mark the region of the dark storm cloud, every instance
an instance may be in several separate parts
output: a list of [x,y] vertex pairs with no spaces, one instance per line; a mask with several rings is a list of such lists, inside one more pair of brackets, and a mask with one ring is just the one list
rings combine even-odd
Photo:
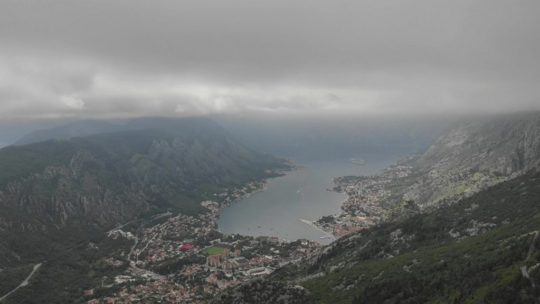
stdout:
[[371,114],[454,112],[523,110],[538,107],[540,72],[540,1],[477,1],[246,1],[131,1],[5,1],[0,4],[0,111],[2,117],[115,116],[256,111],[297,111],[340,110]]

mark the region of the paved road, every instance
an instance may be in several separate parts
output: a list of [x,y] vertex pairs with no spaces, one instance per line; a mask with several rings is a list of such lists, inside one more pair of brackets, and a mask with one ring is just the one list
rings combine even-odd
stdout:
[[30,274],[26,277],[24,281],[20,283],[17,287],[7,293],[1,297],[0,298],[0,302],[2,302],[4,300],[19,289],[20,288],[27,286],[29,283],[29,281],[39,268],[41,267],[42,263],[38,263],[33,266],[33,269]]

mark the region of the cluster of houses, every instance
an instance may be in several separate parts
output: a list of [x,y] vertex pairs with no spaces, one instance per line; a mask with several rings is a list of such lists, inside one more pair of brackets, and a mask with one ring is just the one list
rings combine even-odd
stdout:
[[412,172],[412,167],[401,163],[399,163],[386,169],[380,174],[372,176],[366,176],[354,178],[349,177],[341,178],[336,178],[334,190],[346,193],[348,197],[341,207],[342,211],[340,214],[331,216],[333,220],[328,220],[328,216],[314,223],[337,238],[371,227],[381,221],[385,215],[387,211],[381,203],[390,196],[391,193],[388,186],[397,179],[408,176]]
[[[181,215],[173,216],[154,225],[143,229],[142,233],[125,232],[120,229],[110,233],[109,238],[122,238],[130,240],[134,243],[129,254],[109,258],[111,264],[123,260],[128,269],[124,273],[117,275],[113,281],[101,285],[99,294],[107,294],[107,287],[112,291],[107,297],[92,299],[95,293],[84,294],[90,303],[102,303],[106,301],[111,303],[160,302],[203,303],[224,288],[231,287],[256,277],[270,274],[275,269],[289,263],[295,263],[308,256],[320,247],[318,243],[305,240],[293,242],[286,242],[274,237],[257,237],[234,235],[224,235],[217,231],[217,220],[222,204],[211,201],[205,201],[200,204],[209,211],[196,216]],[[225,204],[235,198],[264,187],[262,183],[252,183],[236,192],[219,194],[226,198]],[[158,273],[154,272],[163,264],[176,265],[173,270]]]
[[275,259],[271,256],[263,256],[262,258],[258,256],[248,259],[241,255],[241,250],[238,248],[231,250],[228,244],[220,244],[216,246],[222,246],[222,252],[217,254],[208,255],[206,258],[206,266],[209,271],[222,271],[229,277],[235,276],[252,277],[271,273],[272,269],[268,267],[273,261]]

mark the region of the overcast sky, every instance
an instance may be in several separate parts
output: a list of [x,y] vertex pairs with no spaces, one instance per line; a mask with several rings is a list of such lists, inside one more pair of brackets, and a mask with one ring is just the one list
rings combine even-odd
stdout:
[[373,1],[306,1],[302,0],[190,1],[47,1],[5,0],[0,2],[0,120],[70,117],[125,117],[145,115],[181,115],[227,113],[344,112],[362,115],[468,113],[540,109],[540,1],[477,0]]

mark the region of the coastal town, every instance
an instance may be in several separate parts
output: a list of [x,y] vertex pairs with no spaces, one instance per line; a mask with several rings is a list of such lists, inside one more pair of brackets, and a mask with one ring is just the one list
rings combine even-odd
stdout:
[[335,178],[333,191],[342,192],[347,194],[347,200],[342,204],[340,213],[336,215],[332,215],[324,216],[313,223],[325,231],[332,234],[337,238],[368,228],[382,221],[386,215],[387,211],[382,203],[391,196],[391,185],[398,179],[406,177],[410,175],[413,167],[409,163],[412,158],[404,158],[393,165],[385,169],[381,173],[370,176],[348,176]]
[[309,256],[321,246],[318,242],[299,240],[291,242],[274,237],[256,237],[237,235],[224,235],[218,231],[217,222],[220,209],[235,201],[265,188],[263,182],[253,182],[239,189],[215,194],[216,201],[204,200],[201,204],[208,212],[192,216],[188,215],[167,213],[154,216],[150,222],[130,232],[126,226],[108,231],[108,238],[119,239],[133,243],[132,247],[103,261],[111,267],[124,270],[116,276],[104,279],[101,285],[84,291],[88,304],[109,303],[159,303],[164,302],[205,303],[221,290],[237,285],[257,277],[268,275],[278,268],[291,263],[297,263]]
[[[206,303],[221,291],[259,277],[268,275],[277,269],[291,263],[298,263],[307,258],[320,248],[321,244],[317,241],[301,240],[292,241],[266,236],[255,237],[236,234],[228,235],[220,233],[217,223],[220,211],[234,202],[265,189],[265,182],[251,182],[240,188],[227,190],[214,194],[215,199],[203,201],[199,204],[207,211],[194,215],[166,213],[156,215],[144,223],[123,225],[108,232],[107,237],[114,240],[120,239],[132,243],[131,247],[103,261],[110,267],[119,269],[119,273],[113,277],[105,277],[100,285],[83,291],[88,304],[114,303],[159,303],[163,302]],[[310,224],[337,238],[368,228],[383,220],[387,212],[381,203],[391,195],[390,187],[397,179],[409,176],[413,168],[406,161],[401,161],[372,176],[348,176],[335,178],[333,191],[347,193],[347,200],[343,203],[339,214],[325,216]]]

